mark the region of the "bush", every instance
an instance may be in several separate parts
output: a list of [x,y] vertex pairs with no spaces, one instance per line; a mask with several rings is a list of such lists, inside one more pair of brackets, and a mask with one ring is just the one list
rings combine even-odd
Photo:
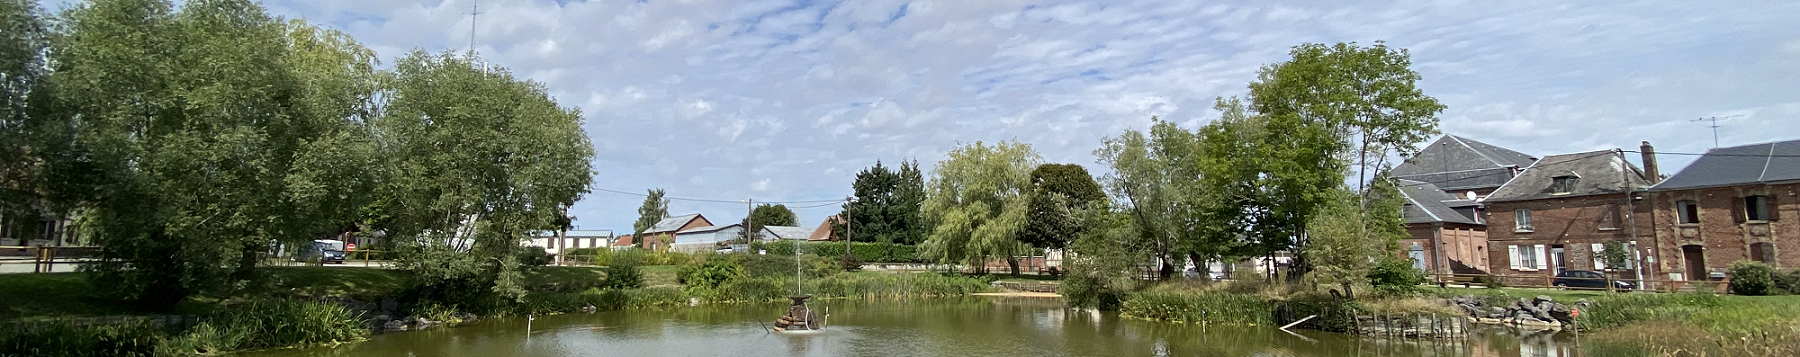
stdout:
[[697,289],[703,289],[708,290],[715,289],[729,281],[747,276],[742,265],[730,257],[722,256],[712,256],[702,260],[682,265],[677,272],[677,278],[680,283],[688,286],[690,290]]
[[605,271],[607,279],[603,282],[602,287],[614,289],[629,289],[642,287],[644,278],[639,266],[640,257],[636,254],[620,254],[611,260]]
[[1775,279],[1776,271],[1768,265],[1759,262],[1739,260],[1733,263],[1729,269],[1730,280],[1728,285],[1729,291],[1734,294],[1752,296],[1777,295],[1787,293],[1777,288]]
[[520,265],[532,267],[545,266],[554,262],[554,258],[546,251],[542,248],[526,246],[521,246],[519,250],[515,254],[515,258]]
[[845,271],[859,271],[864,264],[864,261],[859,257],[852,255],[847,255],[840,258],[840,267]]
[[[335,303],[291,300],[268,300],[234,306],[209,316],[209,321],[201,325],[211,325],[219,331],[228,331],[220,341],[228,343],[223,348],[228,350],[320,345],[359,340],[368,332],[362,327],[359,316],[344,306]],[[241,338],[233,344],[231,338]]]
[[1145,292],[1136,294],[1122,303],[1121,315],[1153,320],[1192,323],[1204,321],[1217,324],[1254,325],[1271,325],[1273,320],[1275,304],[1266,301],[1259,296],[1227,293],[1209,293]]
[[1392,295],[1397,294],[1408,294],[1416,292],[1420,289],[1420,285],[1428,282],[1427,277],[1421,272],[1413,268],[1411,261],[1402,259],[1391,258],[1384,259],[1369,271],[1367,276],[1375,293]]
[[1787,292],[1787,294],[1800,295],[1800,269],[1789,270],[1786,274],[1778,274],[1774,276],[1776,287]]

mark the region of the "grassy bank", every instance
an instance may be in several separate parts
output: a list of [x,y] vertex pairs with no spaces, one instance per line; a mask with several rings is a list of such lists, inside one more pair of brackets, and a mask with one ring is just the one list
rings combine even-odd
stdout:
[[1705,294],[1627,294],[1596,299],[1593,306],[1583,312],[1580,322],[1597,330],[1583,347],[1589,356],[1722,356],[1726,355],[1763,356],[1787,356],[1800,355],[1800,317],[1793,312],[1800,311],[1800,296],[1725,296]]

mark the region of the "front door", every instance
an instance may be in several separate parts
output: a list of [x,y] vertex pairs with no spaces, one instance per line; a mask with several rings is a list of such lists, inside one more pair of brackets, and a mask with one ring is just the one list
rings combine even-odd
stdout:
[[1554,271],[1559,273],[1566,270],[1565,248],[1561,245],[1553,245],[1551,248],[1551,260]]
[[1684,260],[1687,268],[1688,280],[1707,280],[1703,250],[1703,247],[1699,245],[1686,245],[1682,247]]

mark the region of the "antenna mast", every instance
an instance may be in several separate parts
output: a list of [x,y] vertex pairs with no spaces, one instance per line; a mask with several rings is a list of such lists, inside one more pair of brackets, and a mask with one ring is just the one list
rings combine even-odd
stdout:
[[470,14],[471,16],[470,42],[469,49],[470,54],[473,55],[476,42],[476,22],[479,14],[482,14],[479,10],[479,0],[475,0]]
[[1718,116],[1694,119],[1693,122],[1706,121],[1710,122],[1709,126],[1712,130],[1715,143],[1715,148],[1719,147],[1719,142],[1717,130],[1720,126],[1717,124],[1717,120],[1737,117],[1741,117],[1743,115],[1733,115],[1731,116],[1724,116],[1722,117]]

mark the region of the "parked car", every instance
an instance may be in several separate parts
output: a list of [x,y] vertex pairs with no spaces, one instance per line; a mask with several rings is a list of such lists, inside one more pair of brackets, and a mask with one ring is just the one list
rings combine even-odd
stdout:
[[300,249],[294,257],[295,261],[308,261],[315,258],[319,259],[321,263],[328,264],[332,263],[343,264],[347,254],[341,247],[342,242],[335,240],[314,240],[311,244]]
[[1623,291],[1635,289],[1635,286],[1629,282],[1611,279],[1601,272],[1585,270],[1569,270],[1558,273],[1553,281],[1553,285],[1560,288],[1580,288],[1603,289],[1608,288],[1608,281],[1612,283],[1610,288]]

